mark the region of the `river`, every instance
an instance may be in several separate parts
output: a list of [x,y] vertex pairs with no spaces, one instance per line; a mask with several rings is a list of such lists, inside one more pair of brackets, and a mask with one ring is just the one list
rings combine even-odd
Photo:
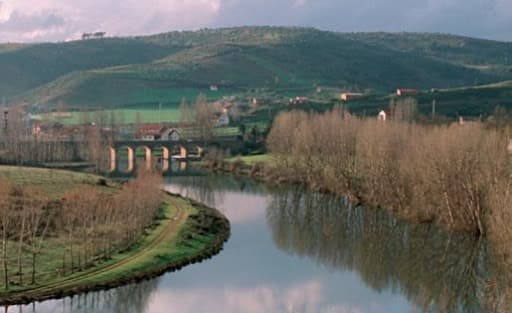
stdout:
[[236,179],[229,176],[204,176],[167,178],[166,189],[203,202],[222,211],[231,220],[232,236],[221,253],[210,260],[189,266],[178,272],[165,274],[159,278],[106,291],[91,293],[74,297],[6,308],[5,312],[70,313],[241,313],[335,313],[488,312],[500,297],[489,282],[497,275],[489,257],[487,245],[483,240],[464,235],[449,234],[429,225],[412,225],[398,221],[383,211],[366,209],[352,206],[343,200],[291,187],[267,187],[248,179]]

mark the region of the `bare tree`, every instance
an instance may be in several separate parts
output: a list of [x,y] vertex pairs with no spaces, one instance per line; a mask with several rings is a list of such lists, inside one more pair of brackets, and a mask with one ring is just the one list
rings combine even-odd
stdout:
[[215,114],[215,108],[207,102],[207,100],[204,94],[200,94],[197,99],[195,105],[195,112],[194,116],[195,118],[195,128],[198,130],[200,138],[203,140],[207,140],[213,138],[213,131],[215,127],[216,123]]
[[48,231],[49,226],[53,218],[52,215],[53,214],[51,206],[45,192],[38,188],[32,187],[26,187],[25,192],[25,208],[27,216],[27,228],[28,242],[30,246],[32,267],[31,276],[31,284],[36,284],[36,271],[37,257],[41,252],[42,247]]

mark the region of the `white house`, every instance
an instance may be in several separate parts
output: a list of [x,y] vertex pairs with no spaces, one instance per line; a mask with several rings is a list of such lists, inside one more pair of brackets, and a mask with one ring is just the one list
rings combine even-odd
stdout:
[[387,117],[387,115],[385,111],[383,110],[381,110],[378,115],[378,117],[377,117],[379,121],[386,121]]
[[218,91],[218,86],[216,85],[210,85],[210,91],[214,91],[214,92]]
[[508,150],[509,153],[512,154],[512,139],[509,139]]
[[229,116],[227,113],[223,113],[217,120],[216,125],[218,127],[229,126],[230,121]]
[[160,140],[165,141],[178,141],[180,140],[180,136],[176,129],[172,128],[169,128],[162,132]]

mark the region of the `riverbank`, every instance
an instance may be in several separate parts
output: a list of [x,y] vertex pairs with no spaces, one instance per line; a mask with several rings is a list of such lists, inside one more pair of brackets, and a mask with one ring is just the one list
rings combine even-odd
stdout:
[[[268,154],[260,154],[262,155],[241,156],[218,159],[208,159],[202,162],[193,164],[193,166],[220,173],[226,173],[241,176],[246,176],[265,183],[271,183],[273,179],[269,175],[272,163],[272,157]],[[286,181],[278,181],[284,183]],[[293,183],[290,180],[289,183]]]
[[[178,270],[187,265],[207,259],[221,251],[224,243],[230,236],[230,223],[220,212],[176,195],[162,193],[162,205],[158,217],[151,226],[146,228],[144,236],[126,250],[111,255],[109,259],[98,259],[84,267],[67,276],[57,272],[38,277],[37,284],[20,286],[12,285],[8,291],[4,290],[0,292],[0,305],[22,304],[73,295],[91,291],[107,289],[155,277],[169,271]],[[117,189],[116,183],[102,180],[98,176],[61,171],[36,169],[0,168],[0,176],[15,177],[20,185],[30,181],[34,183],[45,181],[45,186],[53,179],[59,185],[58,178],[67,179],[67,184],[97,184],[98,188]],[[50,268],[60,262],[57,244],[54,240],[46,240],[53,259],[41,265]],[[49,194],[59,195],[58,188],[49,186]],[[53,178],[49,177],[51,171]]]

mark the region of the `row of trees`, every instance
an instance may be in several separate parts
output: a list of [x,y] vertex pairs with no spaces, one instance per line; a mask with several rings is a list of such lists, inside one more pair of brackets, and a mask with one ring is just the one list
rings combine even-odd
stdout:
[[502,129],[488,129],[481,123],[467,123],[463,125],[437,126],[426,126],[396,121],[381,122],[374,119],[362,120],[335,109],[323,114],[310,114],[302,112],[281,113],[275,121],[268,139],[269,148],[276,157],[277,169],[274,173],[286,179],[305,183],[315,189],[324,190],[340,195],[346,195],[371,207],[383,207],[394,211],[405,217],[422,221],[436,221],[452,229],[465,230],[480,234],[486,233],[493,225],[489,223],[489,216],[497,216],[499,211],[509,211],[509,206],[504,201],[510,189],[502,187],[510,184],[512,172],[511,159],[507,152],[508,136]]
[[0,161],[21,165],[29,163],[36,164],[55,162],[66,162],[87,160],[94,164],[97,171],[99,172],[108,168],[109,150],[115,135],[118,131],[117,126],[123,117],[113,112],[109,114],[105,111],[95,112],[92,116],[87,112],[83,112],[80,118],[83,124],[76,129],[68,128],[67,132],[63,132],[63,125],[54,124],[52,131],[47,131],[42,135],[33,132],[27,114],[22,106],[16,106],[8,109],[1,128],[0,145]]
[[220,112],[222,108],[213,104],[207,102],[207,98],[204,94],[200,94],[194,103],[187,102],[185,99],[182,99],[179,110],[180,110],[180,123],[185,126],[187,125],[192,127],[195,133],[194,136],[204,140],[211,139],[214,134],[213,132],[216,125],[216,113]]
[[[0,234],[2,242],[1,256],[2,272],[4,288],[8,290],[11,283],[21,286],[37,283],[37,277],[54,277],[56,273],[62,276],[82,270],[98,262],[111,258],[112,254],[129,248],[143,235],[145,230],[154,220],[158,213],[161,204],[160,189],[162,182],[162,176],[154,171],[140,171],[136,179],[126,184],[119,190],[101,189],[96,186],[84,185],[67,192],[58,200],[49,198],[43,190],[32,186],[18,185],[6,178],[0,179]],[[30,280],[24,279],[27,274],[26,266],[30,269]],[[56,262],[60,255],[61,261]]]

